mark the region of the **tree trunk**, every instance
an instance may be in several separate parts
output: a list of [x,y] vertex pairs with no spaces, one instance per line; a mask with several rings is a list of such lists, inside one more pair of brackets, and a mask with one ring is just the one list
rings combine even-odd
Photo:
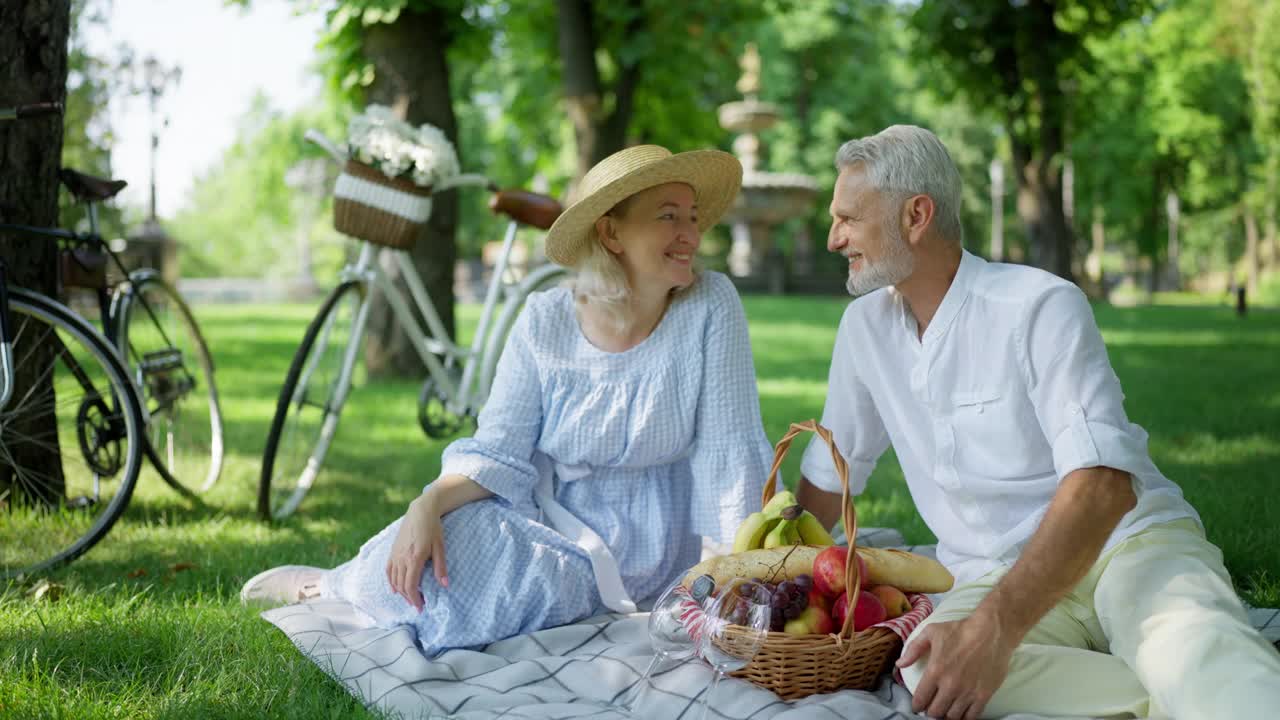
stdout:
[[1063,210],[1060,179],[1057,173],[1046,167],[1052,154],[1042,148],[1033,155],[1030,147],[1014,141],[1014,161],[1018,168],[1017,211],[1027,233],[1030,264],[1069,280],[1073,279],[1071,264],[1072,237]]
[[1105,252],[1105,234],[1104,211],[1101,205],[1094,205],[1091,223],[1092,250],[1087,263],[1087,272],[1097,285],[1101,297],[1106,297],[1106,283],[1103,269]]
[[1280,241],[1277,237],[1277,210],[1276,203],[1278,164],[1274,155],[1268,164],[1266,193],[1264,242],[1269,248],[1269,265],[1273,270],[1280,266]]
[[[0,100],[0,107],[40,102],[65,102],[70,3],[48,0],[7,1],[0,4]],[[0,222],[55,226],[58,218],[58,174],[62,144],[62,117],[54,116],[0,123],[0,198]],[[3,445],[19,456],[12,459],[24,467],[49,467],[49,485],[44,490],[48,501],[63,495],[62,470],[58,453],[56,418],[51,414],[2,419]],[[0,264],[5,269],[5,282],[49,294],[56,293],[56,247],[49,241],[0,234]],[[53,407],[52,384],[39,369],[48,367],[53,360],[52,348],[15,348],[15,360],[23,360],[14,384],[18,390],[50,398],[45,407]],[[12,484],[13,466],[0,464],[0,495]],[[14,442],[16,437],[45,438],[45,442]],[[15,324],[12,331],[16,336],[22,329]]]
[[[363,53],[375,67],[375,80],[367,95],[370,102],[387,105],[414,126],[427,122],[437,127],[457,146],[456,118],[453,110],[446,53],[448,42],[442,11],[435,8],[424,10],[403,10],[394,23],[373,25],[364,30]],[[453,282],[456,259],[455,237],[458,215],[458,192],[446,192],[435,195],[428,225],[410,252],[415,266],[451,338],[456,337]],[[365,356],[370,375],[419,378],[426,369],[409,335],[400,328],[387,301],[381,297],[371,306]],[[384,267],[395,286],[410,298],[405,282],[395,267]]]
[[1246,237],[1246,247],[1244,260],[1246,273],[1246,288],[1251,295],[1258,290],[1260,265],[1259,256],[1259,237],[1257,221],[1253,211],[1246,203],[1243,207],[1243,215]]
[[[596,59],[598,35],[591,0],[558,0],[559,40],[566,108],[574,127],[577,150],[577,166],[574,185],[599,161],[624,148],[634,104],[634,95],[640,79],[640,62],[636,60],[622,65],[612,89],[612,110],[607,112]],[[629,0],[635,11],[626,28],[626,34],[630,37],[643,29],[643,5],[635,0]]]
[[[1065,149],[1065,110],[1064,97],[1053,58],[1035,51],[1027,55],[1030,67],[1026,67],[1010,49],[1000,53],[996,61],[1000,80],[1011,97],[1015,96],[1026,78],[1034,82],[1035,100],[1010,108],[1005,127],[1010,137],[1017,180],[1017,211],[1027,233],[1030,264],[1073,281],[1072,263],[1073,235],[1064,213],[1062,176],[1058,161]],[[1054,21],[1055,7],[1050,3],[1040,0],[1032,3],[1028,42],[1034,47],[1056,46],[1055,37],[1061,33]],[[1032,139],[1033,128],[1038,128],[1038,134]]]

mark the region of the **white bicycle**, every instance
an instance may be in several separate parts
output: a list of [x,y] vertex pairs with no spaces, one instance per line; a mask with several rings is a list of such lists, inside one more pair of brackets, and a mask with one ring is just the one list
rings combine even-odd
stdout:
[[[488,394],[505,340],[527,296],[560,281],[566,270],[554,265],[543,265],[519,280],[509,277],[509,260],[521,225],[547,230],[562,210],[553,198],[521,190],[498,190],[485,176],[463,173],[435,186],[433,192],[476,186],[491,192],[490,209],[511,218],[485,294],[482,312],[470,348],[452,342],[406,250],[376,245],[361,238],[358,259],[341,270],[339,284],[325,298],[296,351],[282,389],[265,448],[259,488],[258,511],[263,520],[284,519],[294,512],[314,483],[333,440],[361,358],[361,347],[371,304],[378,293],[384,294],[397,324],[407,333],[429,373],[419,394],[418,419],[424,433],[439,440],[453,436],[476,417]],[[388,262],[397,266],[423,321],[413,314],[409,301],[380,268]],[[346,159],[333,143],[316,131],[307,131],[306,138],[324,148],[341,165]]]

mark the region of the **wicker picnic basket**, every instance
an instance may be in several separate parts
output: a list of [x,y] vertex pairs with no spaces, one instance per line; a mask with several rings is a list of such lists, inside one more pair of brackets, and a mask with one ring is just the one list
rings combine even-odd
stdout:
[[354,160],[348,160],[334,186],[334,226],[340,232],[378,245],[400,249],[410,249],[430,216],[432,205],[431,189],[419,186],[406,179],[389,177],[375,168]]
[[[774,461],[763,492],[762,505],[772,499],[777,473],[794,438],[803,432],[814,432],[828,445],[842,486],[843,519],[850,546],[846,570],[849,611],[841,628],[834,634],[796,636],[781,632],[769,632],[748,666],[731,674],[773,691],[785,700],[797,699],[816,693],[826,693],[846,688],[871,689],[900,650],[900,639],[894,632],[882,627],[853,632],[853,611],[861,584],[853,545],[857,531],[856,511],[849,493],[847,464],[838,451],[829,430],[812,420],[793,424],[776,446]],[[735,642],[735,625],[726,630],[724,641],[730,648]]]

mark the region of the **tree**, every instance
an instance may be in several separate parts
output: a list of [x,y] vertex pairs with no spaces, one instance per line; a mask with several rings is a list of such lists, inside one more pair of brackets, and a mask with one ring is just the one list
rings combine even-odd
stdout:
[[[424,0],[349,0],[338,3],[328,16],[329,34],[326,43],[332,54],[328,66],[332,76],[358,105],[367,101],[390,106],[410,124],[430,123],[441,129],[455,146],[459,145],[451,88],[448,52],[455,40],[466,31],[462,0],[431,2]],[[450,336],[455,336],[453,271],[457,256],[455,238],[458,214],[457,192],[448,192],[435,195],[430,222],[409,254]],[[426,371],[410,336],[399,327],[385,298],[379,298],[370,309],[365,361],[371,375],[419,377]],[[407,294],[407,286],[394,267],[384,267],[393,283]]]
[[[6,60],[0,68],[0,107],[39,102],[64,102],[66,93],[69,4],[48,0],[19,3],[0,3],[0,56]],[[54,225],[58,218],[58,174],[62,141],[62,119],[56,116],[0,124],[0,167],[7,169],[0,173],[0,220],[33,225]],[[0,263],[5,269],[7,283],[49,293],[56,291],[56,247],[47,240],[0,235]],[[15,460],[21,465],[51,467],[50,496],[62,495],[61,467],[57,459],[57,431],[55,419],[51,416],[12,419],[0,432],[37,438],[53,438],[52,443],[4,443],[8,446],[26,448],[42,456]],[[22,364],[32,377],[16,377],[17,386],[31,388],[33,393],[53,393],[49,380],[36,378],[38,368],[51,364],[53,348],[44,348],[46,362],[35,361]],[[11,464],[0,468],[0,489],[10,484]]]
[[970,97],[975,107],[992,107],[1007,134],[1016,172],[1018,213],[1028,236],[1031,264],[1072,279],[1073,233],[1066,220],[1062,198],[1062,166],[1068,138],[1065,125],[1070,74],[1090,59],[1084,43],[1088,37],[1106,35],[1126,19],[1138,16],[1147,8],[1142,0],[1027,0],[1021,3],[993,3],[986,0],[925,0],[913,17],[913,24],[921,31],[926,60],[932,62],[940,79],[949,80]]

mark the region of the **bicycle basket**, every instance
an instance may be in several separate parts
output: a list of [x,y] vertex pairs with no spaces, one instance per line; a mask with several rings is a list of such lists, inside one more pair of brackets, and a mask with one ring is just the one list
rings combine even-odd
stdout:
[[374,168],[354,160],[348,160],[336,182],[334,192],[334,224],[336,229],[345,234],[379,245],[400,249],[411,248],[430,215],[432,206],[431,189],[418,186],[405,179],[391,178]]

